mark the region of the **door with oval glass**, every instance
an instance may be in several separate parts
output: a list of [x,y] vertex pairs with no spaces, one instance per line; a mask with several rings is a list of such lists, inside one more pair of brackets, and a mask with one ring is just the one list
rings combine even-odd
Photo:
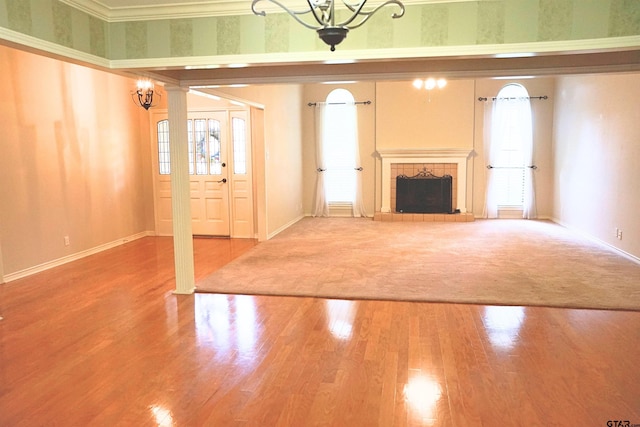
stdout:
[[[229,199],[228,150],[227,112],[190,113],[188,117],[188,141],[192,230],[194,235],[223,236],[230,236]],[[156,180],[156,230],[158,235],[172,235],[172,218],[169,147],[169,124],[166,118],[159,117],[154,121],[157,125],[156,144],[158,156]]]

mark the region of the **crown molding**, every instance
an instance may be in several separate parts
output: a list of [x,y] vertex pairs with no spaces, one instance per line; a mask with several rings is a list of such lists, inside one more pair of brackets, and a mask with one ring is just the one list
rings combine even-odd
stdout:
[[[493,46],[483,45],[431,48],[389,49],[325,52],[321,51],[274,54],[230,55],[221,56],[116,60],[111,61],[112,68],[127,70],[135,73],[150,72],[160,81],[170,79],[186,86],[205,85],[307,83],[322,81],[412,79],[422,74],[424,69],[431,69],[447,78],[486,78],[523,75],[548,76],[563,74],[573,74],[640,71],[640,35],[612,40],[589,40],[562,42],[546,42]],[[342,59],[338,54],[355,60],[339,64],[327,64],[328,59]],[[233,68],[232,64],[242,62],[250,65],[244,68]]]
[[105,58],[90,54],[71,48],[66,47],[61,45],[5,28],[0,26],[0,39],[6,41],[8,45],[15,45],[23,50],[35,52],[42,55],[75,63],[85,65],[90,65],[105,69],[112,69],[111,61]]
[[[151,5],[134,5],[111,7],[98,0],[58,0],[76,9],[110,23],[115,22],[140,21],[185,18],[196,18],[218,16],[245,15],[252,14],[249,0],[204,0],[179,3],[171,3]],[[430,3],[458,3],[469,2],[474,0],[403,0],[405,6]],[[284,5],[293,9],[300,9],[300,1],[290,0],[279,0]],[[266,3],[263,8],[267,13],[284,12],[280,8],[273,4]],[[478,0],[482,2],[491,0]]]
[[512,58],[564,54],[594,53],[614,51],[636,50],[640,48],[640,35],[611,38],[542,42],[483,45],[445,46],[429,47],[344,50],[332,52],[324,51],[312,51],[281,53],[267,53],[186,57],[150,58],[113,60],[109,62],[113,68],[169,68],[199,69],[227,67],[231,64],[245,63],[251,66],[275,64],[326,63],[333,61],[338,64],[342,59],[348,63],[362,61],[383,60],[443,58],[467,58],[471,57],[482,58]]
[[[224,55],[201,57],[183,57],[111,60],[7,29],[0,26],[0,38],[5,44],[51,57],[97,68],[128,76],[146,76],[165,82],[185,85],[246,83],[270,83],[313,82],[324,76],[333,80],[413,78],[412,71],[401,66],[402,60],[435,60],[434,64],[445,61],[449,78],[472,78],[520,75],[524,70],[518,67],[510,68],[509,61],[514,58],[567,56],[573,54],[584,54],[628,51],[630,60],[609,63],[605,61],[588,65],[583,62],[566,61],[550,67],[531,62],[526,70],[526,75],[538,75],[615,72],[636,72],[640,70],[640,36],[554,42],[542,42],[499,45],[482,45],[361,50],[328,52],[318,51],[274,54]],[[451,61],[475,59],[495,59],[501,57],[508,58],[505,67],[491,67],[482,73],[477,68],[453,67]],[[267,67],[272,65],[297,67],[314,66],[314,71],[310,75],[303,74],[281,73],[279,69],[288,67]],[[326,61],[348,59],[358,68],[335,68]],[[367,69],[367,62],[401,64],[396,67],[391,67]],[[234,69],[229,65],[246,62],[250,67]]]
[[115,7],[110,7],[97,0],[58,0],[72,7],[110,23],[115,22],[140,21],[186,18],[194,18],[216,16],[238,15],[251,13],[247,0],[228,0],[206,1],[186,3],[178,3],[162,5],[146,5]]

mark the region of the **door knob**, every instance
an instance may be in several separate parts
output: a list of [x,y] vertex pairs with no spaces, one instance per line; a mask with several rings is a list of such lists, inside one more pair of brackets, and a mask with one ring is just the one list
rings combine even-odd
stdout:
[[226,167],[226,163],[224,162],[222,163],[221,164],[222,167]]
[[215,182],[219,183],[225,183],[228,181],[226,180],[228,179],[224,178],[218,181]]

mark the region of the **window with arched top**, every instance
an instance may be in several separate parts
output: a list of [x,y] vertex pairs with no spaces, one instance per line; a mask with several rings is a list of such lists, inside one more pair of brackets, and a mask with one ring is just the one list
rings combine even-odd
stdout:
[[501,208],[522,209],[524,218],[535,218],[535,209],[533,179],[533,156],[532,113],[528,91],[521,84],[508,84],[501,89],[494,100],[491,113],[490,134],[487,166],[489,170],[487,186],[486,216],[490,218],[498,217],[498,212]]
[[328,94],[325,102],[317,102],[310,105],[315,105],[316,133],[316,160],[317,174],[315,204],[313,211],[313,216],[328,216],[332,214],[329,209],[330,205],[336,208],[350,208],[353,217],[366,216],[362,195],[362,168],[360,164],[358,132],[358,118],[355,99],[349,90],[340,88],[332,91]]

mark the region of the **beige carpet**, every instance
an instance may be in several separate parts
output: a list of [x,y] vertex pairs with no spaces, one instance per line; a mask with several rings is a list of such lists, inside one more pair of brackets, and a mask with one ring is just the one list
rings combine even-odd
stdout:
[[603,246],[581,237],[554,223],[543,221],[505,220],[480,220],[468,223],[397,223],[345,218],[305,218],[269,241],[260,244],[197,284],[197,292],[310,296],[346,299],[377,299],[510,305],[535,305],[561,307],[640,310],[640,265]]

